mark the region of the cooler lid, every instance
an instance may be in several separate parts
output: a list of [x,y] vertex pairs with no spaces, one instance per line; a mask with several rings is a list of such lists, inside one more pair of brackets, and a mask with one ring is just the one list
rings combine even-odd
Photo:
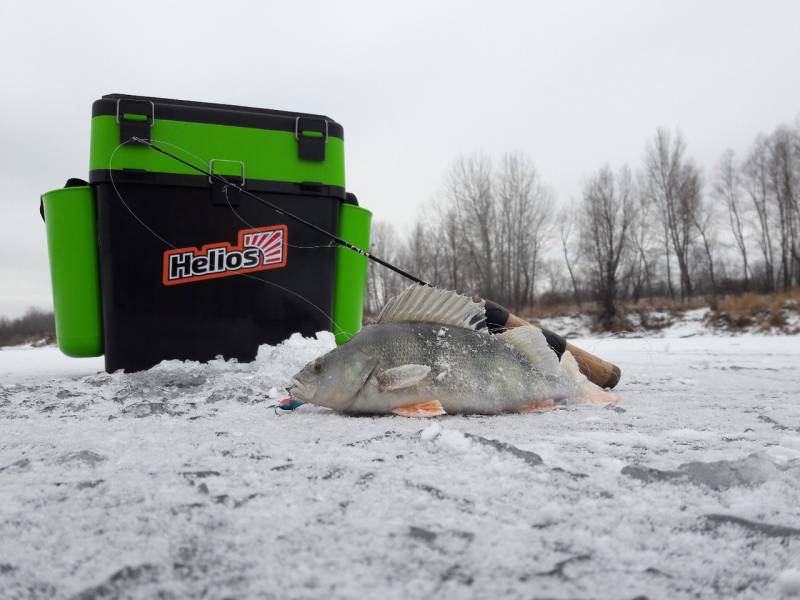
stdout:
[[[189,167],[160,153],[137,140],[143,140],[163,147],[208,170],[226,176],[231,175],[249,183],[270,182],[298,184],[313,183],[344,189],[343,126],[325,115],[123,94],[108,94],[93,103],[90,163],[90,182],[108,181],[111,172],[137,172],[140,181],[159,183],[148,174],[158,175],[163,184],[163,175],[181,175],[183,182],[192,185],[202,184],[203,178]],[[198,181],[186,180],[190,175]]]
[[125,115],[159,119],[234,126],[296,132],[299,120],[301,128],[304,124],[313,126],[315,121],[327,123],[327,135],[343,139],[343,129],[341,125],[329,117],[317,114],[220,104],[113,93],[105,95],[93,103],[91,116],[112,115],[123,121]]

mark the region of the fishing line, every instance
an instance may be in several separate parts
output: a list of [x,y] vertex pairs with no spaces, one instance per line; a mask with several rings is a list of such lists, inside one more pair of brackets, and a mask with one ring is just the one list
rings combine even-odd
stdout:
[[[176,144],[163,140],[153,140],[158,143],[170,146],[194,158],[203,164],[208,164],[210,161]],[[239,221],[251,228],[255,228],[258,226],[252,224],[242,217],[235,209],[230,201],[228,190],[229,185],[224,185],[223,190],[227,204],[231,211]],[[292,244],[287,241],[286,246],[299,249],[321,249],[333,247],[331,243],[324,245],[317,245],[305,246]]]
[[429,283],[380,258],[336,235],[294,214],[289,212],[245,189],[240,185],[229,182],[224,177],[197,166],[169,152],[147,140],[133,136],[130,140],[149,147],[218,182],[223,185],[232,187],[241,193],[272,209],[282,216],[289,218],[314,230],[340,245],[345,247],[354,252],[385,267],[406,278],[421,285],[432,287]]
[[[228,187],[227,185],[222,189],[225,196],[226,202],[231,211],[241,222],[251,228],[256,228],[257,226],[252,224],[239,214],[235,209],[230,200],[228,192]],[[332,241],[325,245],[309,246],[303,246],[290,244],[286,241],[286,245],[293,248],[304,249],[315,249],[332,248],[336,246]]]
[[[112,165],[113,159],[119,149],[134,140],[129,140],[119,143],[109,156],[109,176],[111,183],[116,195],[125,208],[142,227],[157,239],[171,249],[176,249],[177,246],[168,241],[145,223],[127,203],[120,192],[114,180]],[[274,282],[259,278],[251,274],[246,273],[239,276],[260,282],[277,288],[300,299],[312,307],[325,317],[340,333],[351,336],[356,333],[346,330],[337,323],[334,320],[326,311],[299,293]],[[175,145],[168,142],[159,141],[159,143],[165,143],[169,145]],[[196,158],[201,160],[200,157],[193,155]],[[192,155],[190,151],[186,153]],[[330,246],[320,246],[323,247],[332,247]]]
[[109,158],[109,177],[113,188],[117,196],[128,211],[140,224],[140,225],[163,243],[174,250],[176,247],[148,226],[129,206],[122,196],[118,189],[114,180],[112,166],[112,162],[115,155],[120,148],[132,140],[127,140],[129,141],[122,142],[114,149]]
[[[172,147],[204,164],[208,164],[209,161],[186,149],[173,143],[163,140],[154,140],[158,143]],[[250,228],[256,228],[257,226],[252,224],[247,221],[235,210],[230,201],[228,194],[228,185],[224,185],[223,190],[227,203],[230,209],[239,220]],[[302,249],[321,249],[333,247],[331,242],[325,245],[307,246],[292,244],[287,241],[286,245],[293,248]],[[111,162],[116,151],[123,145],[134,140],[128,140],[118,145],[112,153],[109,162],[109,171],[111,174]],[[115,184],[114,185],[117,195],[120,196]],[[114,184],[113,175],[110,175],[112,180],[112,184]],[[145,225],[145,227],[154,233],[150,228]],[[165,240],[156,234],[163,242]],[[137,220],[144,224],[137,216]]]

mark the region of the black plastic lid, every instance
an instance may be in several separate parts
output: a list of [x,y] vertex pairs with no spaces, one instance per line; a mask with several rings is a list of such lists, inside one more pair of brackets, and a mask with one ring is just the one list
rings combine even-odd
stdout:
[[189,101],[123,94],[108,94],[93,103],[91,116],[108,115],[116,116],[118,100],[122,99],[142,102],[142,107],[146,108],[144,103],[152,103],[155,119],[166,119],[180,121],[195,122],[296,132],[298,117],[323,120],[327,121],[327,135],[343,139],[343,129],[341,125],[324,115],[221,104]]

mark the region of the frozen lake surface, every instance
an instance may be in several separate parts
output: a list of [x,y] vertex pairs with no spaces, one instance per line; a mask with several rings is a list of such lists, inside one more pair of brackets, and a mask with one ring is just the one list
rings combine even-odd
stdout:
[[220,361],[206,365],[168,361],[145,373],[105,375],[100,360],[70,361],[52,348],[0,350],[0,598],[179,598],[183,597],[346,598],[370,597],[541,598],[776,598],[800,594],[800,337],[710,336],[574,340],[576,344],[622,365],[621,401],[617,407],[576,406],[547,413],[485,417],[443,417],[431,420],[345,417],[311,405],[278,415],[272,407],[293,372],[333,344],[329,335],[313,340],[294,338],[277,348],[263,347],[256,362],[246,365]]

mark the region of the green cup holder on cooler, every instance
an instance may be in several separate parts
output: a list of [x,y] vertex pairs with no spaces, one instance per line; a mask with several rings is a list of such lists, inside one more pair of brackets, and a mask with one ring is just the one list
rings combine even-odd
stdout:
[[[343,344],[360,330],[363,317],[363,304],[368,266],[366,257],[339,245],[336,250],[336,276],[332,330],[335,335],[337,345]],[[364,250],[369,251],[370,232],[372,213],[368,210],[353,204],[342,204],[339,213],[339,237]]]
[[103,334],[101,310],[95,200],[91,187],[87,185],[58,189],[45,193],[42,197],[43,214],[46,226],[53,298],[58,346],[63,353],[72,357],[90,357],[103,355]]

